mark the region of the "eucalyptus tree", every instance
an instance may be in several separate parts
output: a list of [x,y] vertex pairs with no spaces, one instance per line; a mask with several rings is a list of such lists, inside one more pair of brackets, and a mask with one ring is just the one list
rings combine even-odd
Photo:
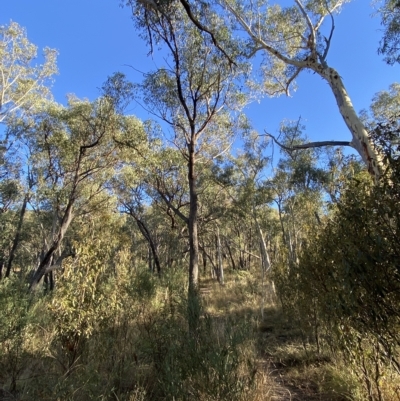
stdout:
[[[237,126],[233,118],[233,110],[240,107],[244,99],[234,87],[238,74],[225,59],[220,57],[220,53],[213,44],[209,36],[205,35],[190,23],[183,8],[175,4],[170,7],[167,14],[156,9],[145,9],[142,4],[132,2],[136,12],[134,16],[139,25],[147,29],[149,40],[164,44],[168,51],[168,58],[166,67],[148,74],[140,87],[143,102],[146,108],[152,112],[172,129],[172,136],[170,140],[180,151],[187,164],[187,172],[189,191],[189,209],[187,218],[190,254],[189,271],[189,296],[197,293],[198,285],[198,266],[199,254],[198,231],[198,210],[199,206],[198,193],[198,175],[197,166],[225,151],[229,148]],[[210,14],[212,26],[222,32],[227,31],[220,19]]]
[[[2,237],[0,256],[0,278],[4,264],[6,268],[6,277],[10,274],[12,264],[20,236],[29,195],[29,189],[32,185],[32,181],[28,171],[26,180],[28,185],[24,185],[21,176],[26,174],[22,167],[25,163],[20,149],[25,147],[20,137],[14,135],[15,131],[14,125],[22,123],[15,120],[33,113],[40,108],[44,100],[51,98],[50,87],[52,76],[57,73],[56,61],[57,51],[48,48],[44,49],[44,62],[40,65],[33,65],[37,55],[37,47],[28,40],[25,29],[15,22],[10,22],[9,24],[0,26],[0,124],[5,124],[5,128],[0,130],[0,185]],[[14,221],[16,216],[18,222]]]
[[[260,54],[263,58],[261,65],[261,70],[265,92],[272,96],[284,93],[288,94],[295,84],[295,80],[302,71],[312,71],[325,80],[329,85],[336,100],[337,105],[346,125],[352,134],[352,139],[349,145],[356,149],[367,166],[370,173],[378,179],[381,174],[381,162],[378,154],[369,138],[367,130],[355,111],[339,72],[329,65],[327,59],[335,27],[334,17],[349,0],[307,0],[303,2],[299,0],[294,0],[292,6],[282,7],[278,4],[271,5],[268,1],[252,2],[253,1],[216,0],[226,10],[228,21],[233,20],[237,27],[244,31],[248,40],[247,45],[247,53],[249,57]],[[327,37],[323,33],[326,18],[330,21]]]
[[[263,183],[270,158],[264,154],[269,141],[265,137],[259,136],[257,132],[249,130],[245,138],[242,151],[235,157],[231,157],[230,161],[231,165],[237,176],[235,185],[230,189],[234,191],[230,195],[234,202],[236,208],[240,208],[243,215],[250,217],[254,221],[255,227],[255,232],[258,238],[261,251],[262,271],[268,271],[271,266],[270,256],[267,247],[267,241],[262,226],[262,221],[265,221],[266,213],[265,207],[267,206],[271,192],[263,186]],[[229,185],[224,187],[229,190]]]
[[[162,262],[165,267],[169,267],[175,262],[180,262],[182,258],[178,249],[178,244],[186,248],[188,223],[189,199],[189,190],[187,180],[187,166],[179,150],[174,148],[163,145],[159,138],[151,133],[151,124],[146,124],[146,130],[148,137],[148,142],[145,149],[140,152],[141,157],[137,160],[129,161],[116,177],[114,181],[114,185],[117,191],[119,203],[122,211],[130,215],[135,221],[148,244],[157,267],[161,267]],[[154,214],[164,222],[151,227],[148,223],[155,218]],[[156,250],[162,247],[165,251],[163,263],[160,256]],[[157,266],[157,260],[159,260],[159,266]]]
[[400,83],[392,83],[388,90],[381,91],[375,94],[370,105],[369,110],[362,110],[362,117],[369,130],[376,147],[381,151],[384,156],[385,166],[384,173],[387,179],[395,171],[392,166],[398,162],[393,158],[397,157],[400,131]]
[[106,186],[112,177],[115,168],[119,166],[121,155],[119,142],[128,137],[139,143],[144,137],[141,124],[135,117],[122,115],[118,112],[124,101],[123,86],[125,82],[122,76],[114,76],[108,80],[108,92],[94,102],[84,101],[71,97],[67,107],[51,103],[45,111],[36,117],[35,122],[25,134],[33,141],[36,150],[32,158],[32,171],[38,183],[35,199],[30,203],[38,212],[52,215],[50,233],[46,235],[45,247],[30,284],[31,289],[35,288],[45,273],[52,271],[58,265],[54,259],[61,246],[68,229],[76,213],[88,214],[105,206],[109,197]]
[[381,21],[384,28],[384,33],[378,52],[384,55],[384,59],[388,64],[392,65],[400,62],[400,4],[398,0],[385,0],[379,9],[381,16]]
[[[325,331],[330,347],[343,353],[354,366],[366,384],[371,399],[384,399],[379,394],[382,389],[382,373],[388,366],[398,382],[400,372],[399,337],[397,328],[400,321],[399,307],[400,279],[398,266],[399,244],[398,238],[399,216],[399,145],[390,144],[394,133],[382,126],[380,136],[384,138],[381,144],[389,167],[378,185],[373,186],[364,172],[356,172],[355,179],[347,181],[329,219],[315,230],[317,234],[309,238],[292,277],[293,287],[299,295],[301,300],[298,304],[301,314],[301,318],[305,323],[310,305],[314,305],[319,316],[319,324]],[[378,394],[376,398],[372,394],[374,385]]]
[[[19,178],[21,168],[20,163],[10,156],[10,153],[14,153],[11,148],[5,149],[0,161],[0,225],[1,229],[0,240],[0,279],[2,278],[4,266],[8,265],[9,256],[13,252],[9,250],[13,247],[12,242],[12,238],[15,232],[15,223],[16,211],[21,203],[21,198],[22,187]],[[22,211],[24,208],[24,201],[22,204]],[[7,276],[8,267],[5,275]]]
[[[172,243],[173,231],[180,226],[176,221],[176,216],[180,215],[185,220],[188,190],[184,174],[185,169],[178,151],[170,148],[164,149],[159,144],[148,142],[146,150],[142,151],[140,160],[128,161],[126,165],[113,180],[113,186],[117,193],[120,210],[133,218],[140,232],[148,244],[150,252],[149,265],[152,258],[159,275],[161,271],[161,260],[159,252],[160,246],[160,237],[168,238],[168,248]],[[154,220],[154,215],[162,216],[163,224],[152,225],[149,221]],[[176,256],[170,256],[165,261],[165,265],[169,265]],[[170,249],[166,254],[171,255]],[[171,225],[169,229],[165,226]]]
[[119,194],[119,201],[122,211],[132,217],[136,223],[140,232],[148,243],[150,251],[149,263],[150,267],[152,258],[158,274],[161,275],[161,267],[156,236],[152,231],[147,222],[146,215],[147,210],[146,203],[146,194],[143,185],[132,186],[132,183],[131,183],[123,188],[119,185],[120,189]]
[[[322,201],[324,189],[328,182],[328,173],[318,165],[319,161],[319,156],[315,149],[308,149],[301,152],[289,152],[281,148],[283,155],[278,163],[273,176],[267,184],[271,189],[273,202],[277,205],[282,234],[282,241],[288,252],[288,264],[297,264],[300,250],[310,228],[320,220],[319,216],[323,205]],[[280,130],[284,137],[283,144],[286,149],[306,142],[303,132],[305,128],[300,121],[283,123]]]
[[22,110],[31,110],[39,104],[46,98],[51,97],[49,86],[51,82],[51,77],[57,72],[56,61],[57,52],[54,49],[44,48],[44,63],[40,65],[31,65],[37,56],[37,47],[28,40],[25,29],[15,22],[11,22],[7,25],[0,26],[0,123],[5,121],[6,118]]
[[[185,0],[179,0],[190,19],[199,31],[212,35],[214,45],[223,50],[222,54],[231,64],[236,59],[224,45],[224,40],[210,24],[210,10],[225,19],[227,25],[238,33],[237,37],[243,53],[250,59],[256,57],[256,63],[262,57],[260,68],[263,79],[261,85],[253,85],[272,97],[282,94],[289,94],[291,89],[295,88],[295,81],[301,72],[307,70],[316,73],[328,83],[336,100],[338,108],[352,136],[352,140],[345,143],[357,151],[373,176],[378,180],[381,174],[382,161],[379,153],[375,148],[362,121],[355,111],[339,72],[329,65],[327,59],[335,27],[334,15],[340,12],[343,5],[352,0],[293,0],[293,5],[282,7],[279,3],[273,4],[266,0],[256,2],[237,0],[210,0],[202,3],[201,7],[189,3]],[[168,0],[164,2],[142,1],[138,2],[166,15],[176,3]],[[330,28],[325,29],[327,18],[330,22]],[[314,146],[326,146],[325,142],[312,145]],[[325,37],[323,31],[328,31]],[[328,144],[334,144],[333,140]]]
[[400,83],[394,83],[390,85],[388,90],[384,90],[377,93],[373,96],[371,104],[368,110],[363,110],[362,115],[366,123],[369,127],[373,127],[374,124],[386,124],[392,121],[399,120],[400,118]]

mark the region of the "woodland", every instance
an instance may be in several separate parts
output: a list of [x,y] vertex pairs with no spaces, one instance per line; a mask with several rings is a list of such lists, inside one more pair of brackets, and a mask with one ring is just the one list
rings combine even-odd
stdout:
[[[105,77],[98,99],[91,101],[70,95],[65,106],[54,101],[51,84],[57,72],[57,52],[47,47],[39,64],[37,48],[28,38],[26,29],[14,21],[0,28],[0,400],[45,401],[112,400],[116,401],[181,400],[259,401],[263,400],[400,401],[400,83],[395,83],[375,95],[368,110],[356,113],[340,75],[327,61],[337,16],[350,0],[292,0],[283,6],[264,0],[124,0],[121,5],[130,9],[134,27],[151,52],[164,51],[166,67],[147,72],[141,82],[130,82],[120,71]],[[255,130],[244,108],[261,96],[288,95],[294,89],[297,76],[308,71],[327,82],[348,130],[347,141],[309,142],[303,119],[282,122],[278,136]],[[383,36],[377,50],[385,64],[397,65],[400,61],[400,1],[385,0],[378,4]],[[154,118],[143,121],[126,111],[132,102],[146,109]]]

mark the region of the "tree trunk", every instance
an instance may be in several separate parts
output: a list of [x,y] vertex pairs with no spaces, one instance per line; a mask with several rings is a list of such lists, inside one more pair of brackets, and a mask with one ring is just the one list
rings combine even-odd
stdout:
[[248,246],[247,250],[248,254],[247,257],[248,269],[250,272],[251,266],[251,261],[252,243],[253,239],[252,237],[252,233],[251,226],[249,230]]
[[239,264],[241,268],[241,270],[246,270],[246,268],[244,262],[244,256],[245,254],[243,250],[241,249],[240,248],[239,260]]
[[202,257],[203,271],[203,275],[205,276],[207,272],[207,265],[206,254],[204,249],[204,245],[202,251]]
[[15,255],[20,239],[22,228],[22,226],[26,210],[28,199],[28,194],[26,194],[24,198],[24,199],[20,213],[17,229],[14,239],[13,243],[8,260],[7,265],[5,276],[5,277],[9,277],[10,274],[12,269],[12,265]]
[[155,242],[150,234],[150,232],[144,222],[137,217],[134,213],[130,212],[129,213],[135,220],[142,234],[147,241],[153,257],[153,261],[156,267],[157,273],[159,275],[161,275],[161,268],[157,250],[156,247]]
[[198,235],[198,196],[196,187],[195,164],[195,149],[194,142],[193,140],[189,147],[189,163],[188,167],[189,169],[188,175],[190,195],[189,229],[190,260],[189,265],[189,292],[193,292],[196,293],[198,289],[198,256],[199,252]]
[[2,255],[0,258],[0,280],[2,280],[2,273],[4,265],[4,258]]
[[152,274],[153,272],[152,252],[150,246],[148,246],[148,264],[149,270]]
[[60,226],[51,246],[45,254],[32,278],[29,288],[31,291],[35,290],[40,281],[46,272],[47,269],[50,268],[54,255],[61,245],[62,241],[69,226],[72,220],[73,216],[72,211],[74,203],[74,198],[70,198],[69,202],[63,216]]
[[[382,173],[382,161],[380,156],[374,148],[372,143],[369,138],[367,130],[355,111],[340,76],[336,70],[326,65],[325,60],[327,53],[321,63],[317,61],[317,50],[314,43],[310,44],[310,51],[309,56],[305,59],[291,58],[270,45],[260,37],[258,33],[252,30],[252,26],[247,23],[241,14],[231,6],[228,2],[224,2],[225,5],[234,16],[241,26],[258,46],[260,50],[262,49],[287,64],[296,67],[299,72],[304,69],[310,69],[314,71],[328,82],[332,90],[341,114],[353,137],[351,144],[357,151],[366,165],[370,173],[377,181],[380,177]],[[330,48],[327,42],[327,47],[326,52]],[[313,30],[312,34],[315,35],[317,32]],[[301,10],[306,13],[304,9]]]
[[44,278],[44,282],[46,291],[50,291],[54,290],[54,281],[53,270],[52,270],[47,273],[45,273]]
[[326,80],[329,84],[335,97],[339,110],[343,118],[353,137],[351,144],[357,151],[366,165],[370,174],[377,180],[379,179],[382,173],[382,161],[379,154],[375,150],[369,137],[367,130],[355,111],[350,98],[347,92],[340,76],[336,70],[330,67],[324,68],[321,64],[317,63],[310,67]]
[[[296,57],[291,58],[272,46],[261,38],[258,31],[253,31],[253,24],[248,24],[242,14],[232,7],[228,1],[222,2],[228,10],[233,14],[238,22],[256,44],[259,50],[263,50],[280,60],[287,65],[293,66],[297,68],[297,74],[304,69],[311,69],[328,82],[332,90],[341,114],[353,137],[351,144],[357,151],[366,165],[370,174],[374,177],[375,181],[379,180],[382,173],[382,159],[374,147],[369,138],[367,130],[355,111],[340,76],[336,70],[328,66],[325,61],[329,48],[330,38],[326,46],[325,53],[322,62],[318,62],[318,54],[316,46],[316,42],[307,44],[309,52],[305,59],[300,59]],[[309,27],[312,31],[310,36],[315,38],[315,35],[320,32],[314,27]],[[303,14],[306,14],[306,10],[297,2]],[[306,20],[311,23],[307,15]]]
[[221,244],[219,232],[219,228],[217,226],[217,233],[216,237],[217,247],[218,267],[218,279],[220,284],[223,285],[224,285],[224,274],[221,249]]
[[260,226],[258,220],[256,216],[254,216],[259,237],[261,247],[262,255],[262,264],[263,272],[268,272],[271,266],[270,259],[267,247],[265,240],[264,235]]
[[188,319],[189,329],[192,333],[196,331],[198,326],[198,322],[200,317],[200,303],[198,289],[198,262],[199,254],[198,231],[198,197],[196,187],[195,164],[195,141],[192,137],[192,142],[188,145],[189,151],[188,174],[190,201],[190,207],[188,223],[189,233],[190,258],[189,265],[189,276],[188,299]]
[[228,240],[225,241],[226,245],[231,261],[232,265],[232,269],[235,270],[236,270],[236,266],[232,253],[231,248],[229,244]]

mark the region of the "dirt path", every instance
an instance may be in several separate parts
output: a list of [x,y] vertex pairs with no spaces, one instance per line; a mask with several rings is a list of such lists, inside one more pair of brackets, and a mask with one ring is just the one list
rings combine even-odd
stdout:
[[330,362],[326,357],[318,356],[314,350],[309,349],[307,352],[303,345],[301,332],[288,323],[279,310],[271,308],[265,315],[262,323],[260,326],[260,337],[259,350],[262,362],[262,367],[269,376],[273,385],[270,401],[343,401],[347,399],[335,394],[323,392],[318,380],[322,377],[324,366]]
[[238,321],[247,316],[254,314],[258,330],[257,342],[259,369],[266,376],[264,396],[265,401],[348,401],[348,399],[333,393],[329,390],[323,391],[320,383],[329,360],[323,358],[317,354],[311,345],[304,346],[304,340],[301,332],[296,326],[288,321],[277,307],[273,306],[264,309],[263,318],[260,322],[259,310],[259,298],[252,305],[249,301],[249,293],[252,289],[247,286],[243,291],[237,291],[234,285],[221,287],[209,281],[201,284],[200,291],[210,309],[210,313],[216,318],[219,314],[223,319],[227,316],[235,317]]
[[272,358],[264,363],[264,368],[274,385],[271,391],[270,401],[314,401],[327,400],[321,396],[315,386],[314,388],[306,386],[304,388],[295,385],[290,382],[292,381],[285,376],[287,376],[286,369],[283,367],[276,366],[276,364]]

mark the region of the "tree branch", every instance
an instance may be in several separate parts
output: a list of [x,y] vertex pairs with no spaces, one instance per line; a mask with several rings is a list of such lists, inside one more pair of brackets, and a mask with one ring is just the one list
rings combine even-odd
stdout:
[[152,186],[157,192],[165,203],[177,216],[181,218],[181,220],[185,222],[187,225],[189,222],[189,218],[184,215],[179,209],[175,207],[167,197],[163,191],[159,188],[159,180],[157,180],[157,186],[156,188],[153,184]]
[[309,42],[309,44],[307,47],[312,51],[310,52],[314,52],[316,48],[316,43],[315,30],[311,20],[304,7],[300,0],[295,0],[295,1],[298,6],[300,10],[300,11],[305,19],[310,31],[311,39],[312,40],[307,42]]
[[328,12],[330,15],[332,24],[329,36],[329,38],[324,37],[326,44],[326,48],[325,46],[324,52],[322,56],[319,55],[321,63],[324,64],[326,64],[326,58],[329,51],[330,46],[333,34],[335,27],[333,14],[332,13],[328,6],[327,2],[325,2]]
[[289,97],[290,95],[289,88],[291,84],[297,77],[302,70],[302,67],[297,67],[295,72],[289,79],[286,83],[285,94]]
[[313,148],[329,146],[346,146],[353,147],[352,142],[346,141],[321,141],[311,142],[299,145],[291,146],[286,146],[278,141],[273,135],[266,132],[265,131],[265,135],[259,135],[262,136],[266,136],[271,137],[276,144],[283,149],[289,152],[291,152],[297,150]]
[[213,33],[209,30],[196,19],[191,10],[191,8],[189,4],[186,0],[180,0],[180,2],[184,8],[189,18],[195,25],[200,31],[205,32],[209,34],[211,38],[213,43],[221,52],[227,59],[228,60],[230,65],[234,65],[237,66],[237,65],[221,46],[220,46]]
[[236,10],[226,1],[223,1],[224,5],[235,17],[239,23],[242,27],[254,41],[259,47],[275,56],[280,60],[289,65],[293,65],[300,68],[307,67],[307,63],[303,60],[294,59],[286,56],[276,49],[266,43],[261,37],[256,35],[253,31],[252,28]]

